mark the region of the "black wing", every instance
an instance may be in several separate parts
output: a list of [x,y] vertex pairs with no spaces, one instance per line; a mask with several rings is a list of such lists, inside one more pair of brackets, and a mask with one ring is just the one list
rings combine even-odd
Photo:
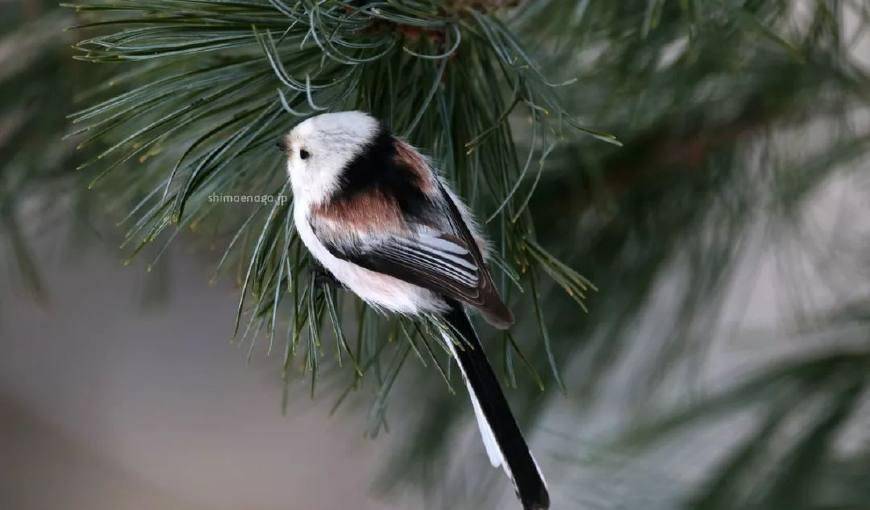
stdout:
[[383,236],[366,244],[362,247],[357,243],[344,244],[339,241],[330,241],[334,236],[320,235],[318,222],[312,220],[312,228],[327,248],[334,256],[354,263],[367,269],[391,276],[476,307],[481,310],[488,322],[499,328],[508,328],[513,322],[512,314],[502,301],[494,285],[479,248],[455,203],[439,182],[439,191],[443,199],[431,202],[431,207],[439,209],[439,216],[448,220],[438,227],[415,225],[407,234]]

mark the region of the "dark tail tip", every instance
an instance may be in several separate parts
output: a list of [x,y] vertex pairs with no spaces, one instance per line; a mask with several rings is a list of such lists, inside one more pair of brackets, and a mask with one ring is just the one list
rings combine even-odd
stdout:
[[549,495],[545,487],[541,486],[539,493],[533,501],[523,501],[524,510],[548,510],[550,507],[550,500]]
[[548,510],[550,507],[550,498],[548,490],[544,481],[537,469],[536,465],[535,476],[530,479],[520,480],[516,480],[518,494],[523,504],[524,510]]

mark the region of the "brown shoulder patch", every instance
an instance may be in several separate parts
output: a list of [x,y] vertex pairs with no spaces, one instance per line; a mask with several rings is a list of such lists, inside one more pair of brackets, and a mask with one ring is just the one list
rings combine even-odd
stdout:
[[409,144],[396,138],[395,143],[395,162],[399,165],[403,166],[408,169],[417,177],[420,189],[424,193],[428,195],[433,195],[436,190],[433,180],[433,175],[428,163],[422,155],[414,148]]
[[365,232],[394,233],[406,231],[406,226],[399,208],[394,200],[377,191],[364,192],[345,199],[328,201],[313,208],[312,213],[320,218],[348,226]]

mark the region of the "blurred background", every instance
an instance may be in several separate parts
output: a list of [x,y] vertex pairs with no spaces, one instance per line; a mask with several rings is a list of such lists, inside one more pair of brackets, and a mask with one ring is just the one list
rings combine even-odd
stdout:
[[[490,355],[550,484],[556,509],[870,509],[870,180],[866,171],[870,149],[870,6],[860,1],[684,2],[661,0],[610,2],[530,1],[496,13],[528,43],[549,77],[577,82],[555,89],[559,99],[587,125],[616,135],[621,148],[589,137],[572,137],[549,152],[529,201],[537,242],[596,284],[583,313],[555,282],[540,285],[546,334],[536,327],[536,307],[520,308],[517,335],[527,361],[511,358],[493,341]],[[328,350],[315,388],[301,366],[286,375],[282,352],[232,337],[241,285],[233,274],[212,278],[229,236],[185,232],[166,248],[148,246],[133,258],[120,223],[138,201],[121,178],[89,191],[95,173],[74,170],[90,157],[71,133],[70,114],[87,107],[124,76],[112,67],[74,60],[83,13],[48,2],[0,0],[0,420],[0,509],[42,509],[515,508],[514,495],[500,471],[490,469],[464,394],[452,395],[433,364],[409,360],[348,392],[347,375]],[[509,118],[521,159],[534,147],[526,117],[517,113]],[[540,335],[547,334],[553,350],[543,348]]]

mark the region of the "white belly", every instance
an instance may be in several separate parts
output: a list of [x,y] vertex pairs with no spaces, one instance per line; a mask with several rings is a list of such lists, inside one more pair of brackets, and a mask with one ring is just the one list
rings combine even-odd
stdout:
[[390,276],[368,270],[350,262],[335,257],[320,241],[314,233],[307,219],[308,207],[304,204],[294,205],[294,219],[300,238],[317,261],[332,273],[334,277],[362,299],[377,308],[404,314],[414,314],[439,311],[442,306],[441,300],[435,298],[431,292],[418,286],[410,284]]

